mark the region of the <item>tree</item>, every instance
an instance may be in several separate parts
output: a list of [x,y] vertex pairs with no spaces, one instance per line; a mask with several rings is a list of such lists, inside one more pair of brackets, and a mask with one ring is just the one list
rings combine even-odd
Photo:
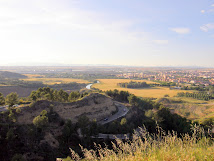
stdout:
[[2,93],[0,93],[0,105],[4,105],[5,103],[5,99]]
[[213,127],[214,123],[214,118],[210,118],[205,120],[202,122],[202,126],[203,125],[205,129],[211,129]]
[[67,92],[66,92],[61,89],[58,91],[58,101],[63,102],[69,101],[68,100],[68,96],[69,96]]
[[7,104],[11,107],[17,103],[18,103],[18,94],[13,92],[7,95],[5,100],[6,104]]
[[12,159],[11,161],[25,161],[25,160],[21,154],[15,154]]
[[33,123],[37,128],[41,128],[45,127],[48,123],[47,111],[45,110],[44,110],[40,113],[41,114],[33,119]]
[[127,122],[126,118],[122,118],[120,124],[121,126],[122,124],[122,126],[126,124]]
[[98,130],[98,126],[95,118],[90,124],[90,135],[97,136],[99,132]]
[[59,91],[55,90],[53,92],[53,101],[58,101],[58,92]]
[[83,136],[87,136],[89,133],[88,124],[89,126],[90,121],[88,117],[84,115],[83,115],[79,117],[78,120],[77,124],[79,128],[80,128],[83,135]]
[[163,106],[160,106],[159,110],[155,113],[154,118],[158,123],[164,130],[175,131],[179,132],[178,133],[178,134],[182,133],[186,133],[190,132],[190,123],[187,119],[180,116],[176,114],[171,114],[170,110],[167,108]]
[[9,118],[12,122],[16,122],[16,117],[11,109],[10,112],[8,116]]
[[6,135],[6,139],[9,141],[10,141],[14,140],[16,136],[15,137],[14,130],[11,128],[10,128],[7,133]]
[[68,100],[71,102],[79,98],[80,98],[80,94],[79,91],[73,91],[75,92],[71,92],[69,95]]
[[47,112],[48,111],[44,110],[40,113],[40,116],[47,116]]
[[30,98],[34,101],[36,101],[38,99],[38,95],[36,91],[32,91],[30,95]]
[[72,123],[71,120],[68,120],[64,126],[63,131],[62,129],[63,135],[63,137],[64,141],[68,143],[72,137],[72,135],[75,131],[75,127]]
[[130,104],[133,106],[138,106],[138,99],[135,95],[131,95],[128,97],[129,103]]
[[150,108],[150,110],[145,111],[145,116],[151,118],[153,117],[153,112]]

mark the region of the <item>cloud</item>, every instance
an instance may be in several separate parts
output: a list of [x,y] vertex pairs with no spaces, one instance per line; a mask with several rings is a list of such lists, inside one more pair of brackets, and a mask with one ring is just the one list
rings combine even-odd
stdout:
[[190,33],[190,29],[188,28],[170,28],[170,30],[175,32],[179,34],[186,34]]
[[168,40],[153,40],[153,42],[160,45],[164,45],[168,44]]
[[210,24],[206,24],[200,27],[201,30],[205,32],[209,32],[207,31],[214,29],[214,23],[208,23]]
[[209,9],[207,12],[211,13],[214,12],[214,9]]
[[[20,0],[24,4],[21,4],[14,0],[14,3],[9,3],[5,0],[4,5],[1,0],[0,1],[0,45],[1,43],[0,53],[4,53],[4,59],[1,58],[0,63],[4,60],[6,62],[12,62],[11,57],[14,57],[14,61],[20,61],[24,58],[27,61],[31,62],[33,55],[37,55],[38,61],[41,59],[42,55],[47,55],[47,57],[61,53],[60,58],[54,57],[54,59],[70,63],[70,61],[81,63],[94,62],[97,58],[97,61],[103,62],[103,55],[108,55],[109,58],[105,59],[105,61],[111,61],[111,55],[115,57],[116,54],[122,54],[122,53],[128,57],[129,53],[141,54],[142,52],[147,53],[153,45],[153,39],[150,33],[144,32],[142,28],[137,30],[133,28],[136,24],[135,20],[127,18],[119,18],[112,17],[109,13],[92,10],[81,9],[81,5],[77,4],[67,5],[58,0],[54,0],[49,3],[45,3],[49,1],[41,0],[36,1]],[[52,61],[46,58],[44,60],[48,62]],[[69,2],[66,0],[61,0],[64,2]],[[85,59],[81,60],[83,56]]]
[[211,7],[214,7],[214,4],[212,4]]
[[199,11],[203,14],[205,13],[205,10],[203,10]]

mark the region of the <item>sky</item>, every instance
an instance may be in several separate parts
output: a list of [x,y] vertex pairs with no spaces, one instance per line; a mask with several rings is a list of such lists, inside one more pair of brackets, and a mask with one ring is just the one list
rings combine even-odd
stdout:
[[95,64],[121,65],[138,66],[195,66],[214,67],[214,0],[130,0],[0,0],[0,66],[17,65],[56,65]]

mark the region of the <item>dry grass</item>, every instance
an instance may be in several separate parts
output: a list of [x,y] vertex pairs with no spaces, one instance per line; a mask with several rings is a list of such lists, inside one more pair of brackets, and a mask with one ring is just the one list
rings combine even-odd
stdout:
[[11,85],[0,84],[0,87],[6,87],[11,86]]
[[[94,84],[93,87],[96,88],[106,91],[107,90],[113,90],[115,89],[129,91],[131,93],[137,95],[135,96],[145,97],[149,97],[160,98],[167,94],[171,97],[175,96],[179,92],[185,92],[181,90],[171,90],[167,87],[157,87],[141,89],[136,89],[124,88],[117,86],[117,83],[126,82],[130,82],[131,80],[123,79],[99,79],[100,83],[98,84]],[[139,81],[149,83],[147,84],[155,83],[155,82],[144,80],[132,80],[133,81]]]
[[[173,112],[177,113],[177,114],[187,118],[188,119],[193,120],[197,120],[200,122],[201,122],[206,119],[214,117],[214,104],[213,100],[208,101],[198,100],[191,98],[183,98],[178,97],[174,98],[171,98],[170,101],[172,101],[172,103],[170,104],[166,104],[164,105],[170,108],[170,109],[174,109]],[[173,103],[174,100],[179,102],[179,100],[181,101],[180,103]]]
[[183,103],[196,104],[206,104],[204,103],[208,104],[214,102],[212,100],[208,101],[200,100],[189,97],[173,97],[175,98],[171,98],[169,99],[173,101],[171,102],[175,101],[179,101],[179,100],[183,102]]
[[33,78],[44,77],[44,75],[36,74],[22,74],[28,77],[29,78]]
[[65,78],[36,78],[31,76],[31,77],[24,79],[22,80],[27,81],[39,81],[44,83],[45,84],[50,85],[64,83],[69,83],[73,82],[80,83],[90,83],[86,80],[81,79]]
[[[148,133],[145,129],[140,132],[140,135],[134,135],[132,140],[124,142],[119,139],[116,140],[116,144],[112,143],[113,145],[113,149],[103,148],[99,145],[96,145],[97,149],[96,151],[92,150],[88,150],[83,148],[82,149],[84,155],[84,159],[80,158],[73,150],[71,150],[72,160],[96,161],[100,160],[105,161],[132,161],[130,160],[137,161],[196,161],[203,161],[205,160],[210,161],[214,160],[214,145],[210,138],[206,137],[204,133],[204,130],[198,127],[194,127],[193,134],[192,136],[185,134],[180,138],[174,133],[166,135],[159,127],[158,130],[160,132],[156,135],[152,135]],[[66,159],[67,161],[70,159]]]

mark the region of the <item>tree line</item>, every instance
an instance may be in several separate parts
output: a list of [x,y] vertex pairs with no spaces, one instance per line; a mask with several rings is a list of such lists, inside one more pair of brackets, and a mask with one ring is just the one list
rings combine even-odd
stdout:
[[9,94],[8,94],[5,98],[1,92],[0,95],[0,106],[5,105],[5,104],[10,106],[11,107],[16,104],[18,103],[18,94],[13,92]]
[[145,82],[141,82],[129,81],[131,82],[118,83],[117,85],[124,88],[143,88],[150,87],[150,85]]
[[71,102],[81,98],[88,94],[87,92],[81,93],[78,91],[73,91],[69,94],[65,91],[61,89],[59,90],[55,90],[51,88],[47,87],[42,87],[44,88],[40,88],[36,91],[32,91],[29,97],[34,101],[41,100],[57,101],[60,102]]
[[137,107],[143,109],[150,109],[154,107],[158,106],[155,102],[151,101],[153,100],[148,98],[143,98],[135,96],[135,95],[130,93],[127,91],[120,91],[116,89],[112,90],[109,90],[105,91],[106,94],[116,100],[121,102],[125,102],[130,104],[132,106]]
[[45,87],[41,88],[41,87],[36,90],[37,91],[32,91],[28,98],[19,98],[18,94],[14,92],[10,93],[5,98],[1,92],[0,95],[0,106],[7,105],[10,107],[11,107],[16,104],[24,103],[24,100],[27,100],[28,102],[42,100],[54,101],[63,102],[72,102],[77,100],[89,94],[86,92],[81,93],[78,91],[73,91],[68,94],[67,92],[61,89],[59,90],[55,90],[49,87]]
[[196,92],[191,93],[187,92],[186,93],[182,92],[180,92],[176,94],[178,95],[176,96],[181,97],[190,97],[195,99],[209,101],[211,99],[213,99],[213,95],[209,94],[205,92],[200,92],[196,93]]

